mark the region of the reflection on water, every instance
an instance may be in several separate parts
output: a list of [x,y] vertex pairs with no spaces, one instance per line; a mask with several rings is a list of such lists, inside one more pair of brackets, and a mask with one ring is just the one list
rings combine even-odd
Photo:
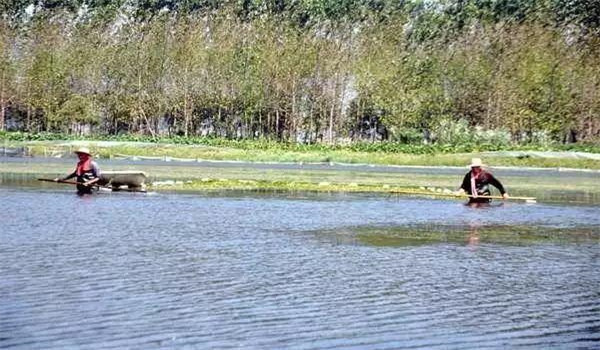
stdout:
[[0,187],[0,348],[21,349],[165,349],[331,349],[374,349],[587,348],[597,347],[600,341],[600,248],[596,228],[600,226],[600,207],[508,204],[496,208],[474,209],[453,201],[357,195],[301,196],[232,193],[227,197],[216,195],[129,194],[123,193],[83,197],[51,188],[28,190]]

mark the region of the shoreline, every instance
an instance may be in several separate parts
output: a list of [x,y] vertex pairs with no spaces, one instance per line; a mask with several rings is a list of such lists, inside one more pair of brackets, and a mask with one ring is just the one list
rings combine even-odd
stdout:
[[551,151],[547,152],[518,150],[493,152],[487,151],[464,153],[440,153],[424,154],[354,151],[345,149],[303,150],[272,149],[219,147],[202,145],[188,145],[161,143],[106,141],[16,141],[0,140],[0,147],[4,147],[0,155],[31,156],[38,158],[69,158],[75,149],[82,146],[89,147],[98,159],[123,159],[132,161],[143,160],[196,163],[209,162],[228,164],[250,164],[309,166],[363,167],[453,169],[465,169],[471,158],[482,158],[491,169],[527,169],[536,170],[551,169],[558,171],[600,172],[600,154],[580,152],[563,152]]
[[[468,166],[436,165],[413,165],[358,163],[328,162],[288,162],[266,161],[234,160],[205,159],[195,158],[154,157],[137,156],[116,156],[112,158],[97,158],[99,162],[110,161],[130,161],[131,164],[151,164],[172,165],[176,166],[183,165],[195,166],[212,165],[239,166],[264,166],[271,167],[312,169],[310,168],[353,170],[357,169],[378,171],[379,170],[408,170],[415,169],[468,171]],[[485,167],[492,170],[500,170],[526,172],[569,172],[596,173],[600,174],[600,169],[557,167],[512,166],[493,165]],[[2,156],[0,153],[0,163],[6,163],[17,162],[24,160],[44,161],[61,163],[75,161],[75,157],[55,157],[33,156]]]

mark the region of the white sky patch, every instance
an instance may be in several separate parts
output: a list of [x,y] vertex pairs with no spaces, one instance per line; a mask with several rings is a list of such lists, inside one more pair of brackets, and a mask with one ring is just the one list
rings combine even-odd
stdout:
[[33,4],[29,4],[25,9],[25,14],[29,17],[33,16],[33,15],[35,11],[35,5]]
[[347,112],[351,105],[352,101],[356,99],[359,95],[359,94],[355,87],[356,83],[356,80],[354,76],[350,76],[345,83],[343,92],[342,97],[342,114],[347,116]]
[[134,15],[136,8],[133,4],[129,3],[125,3],[120,9],[114,22],[111,27],[110,34],[114,35],[120,31],[123,26],[125,26],[133,21]]
[[78,10],[77,12],[77,16],[80,18],[86,15],[89,11],[88,5],[84,3]]

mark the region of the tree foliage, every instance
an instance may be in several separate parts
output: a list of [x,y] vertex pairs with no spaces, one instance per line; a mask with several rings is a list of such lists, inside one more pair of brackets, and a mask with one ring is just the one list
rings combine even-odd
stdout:
[[469,134],[485,137],[485,130],[496,130],[504,141],[507,134],[515,141],[526,142],[547,138],[557,141],[597,141],[600,137],[600,5],[587,0],[400,0],[240,0],[224,2],[213,0],[146,0],[142,1],[78,0],[28,1],[12,0],[1,3],[0,37],[0,129],[78,133],[165,135],[212,135],[233,138],[267,138],[306,143],[357,140],[378,140],[452,142],[446,131],[466,127],[483,131]]

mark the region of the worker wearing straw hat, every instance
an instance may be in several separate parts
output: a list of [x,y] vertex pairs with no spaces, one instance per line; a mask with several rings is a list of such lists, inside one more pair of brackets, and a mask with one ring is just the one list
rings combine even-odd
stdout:
[[92,156],[89,149],[86,147],[82,147],[75,151],[79,159],[75,169],[72,173],[62,178],[56,178],[55,181],[64,181],[76,177],[77,179],[77,189],[79,195],[88,194],[92,194],[92,185],[100,180],[100,170],[96,162],[92,160]]
[[470,196],[469,200],[469,204],[474,203],[490,203],[490,198],[478,198],[481,196],[490,196],[490,189],[489,185],[492,185],[498,189],[504,199],[508,198],[508,194],[501,183],[489,171],[482,169],[485,165],[480,158],[473,158],[470,165],[470,171],[465,175],[459,191],[465,192]]

